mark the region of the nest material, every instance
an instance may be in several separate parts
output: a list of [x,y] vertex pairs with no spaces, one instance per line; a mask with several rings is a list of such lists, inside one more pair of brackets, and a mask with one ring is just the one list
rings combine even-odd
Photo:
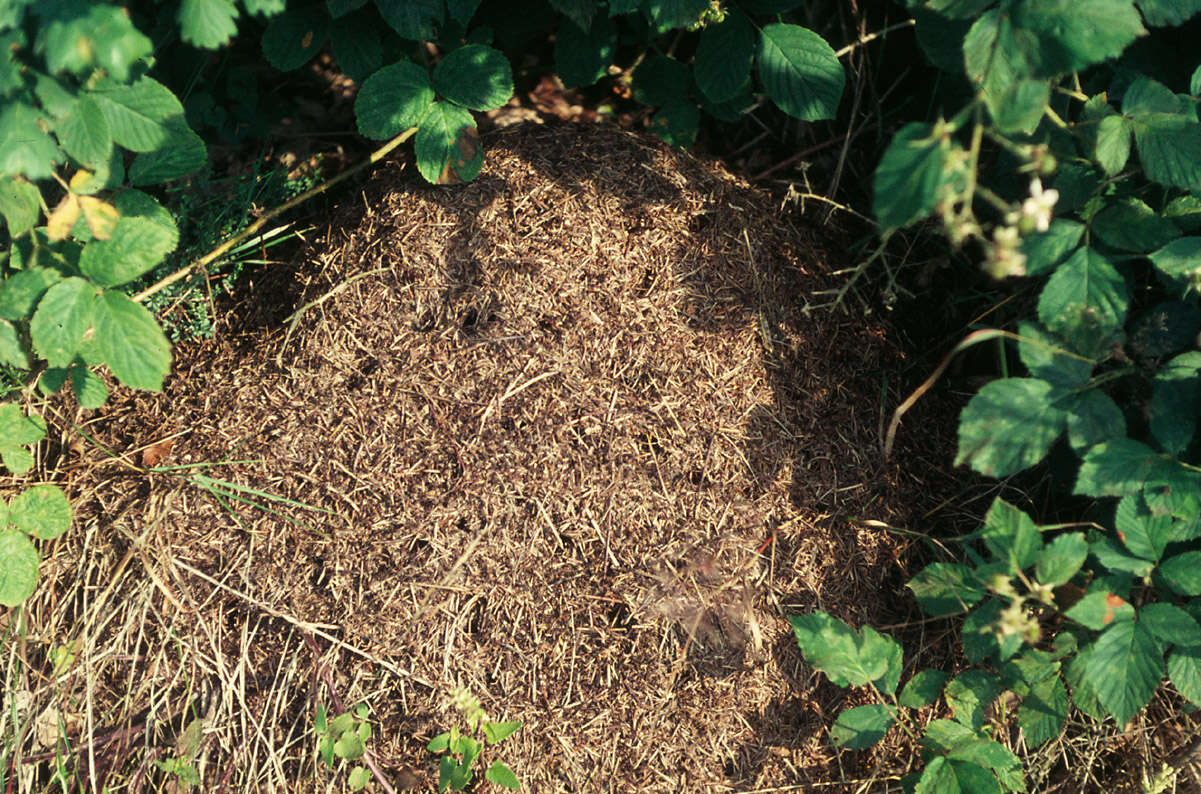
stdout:
[[[135,536],[157,552],[134,555],[151,576],[121,579],[119,597],[146,607],[140,627],[125,629],[125,657],[98,662],[98,700],[134,702],[137,691],[210,694],[206,773],[264,791],[310,785],[312,701],[327,700],[325,673],[346,702],[367,700],[377,721],[374,750],[383,771],[437,780],[423,743],[456,719],[446,696],[458,684],[474,689],[495,719],[524,719],[526,727],[499,749],[530,791],[728,791],[839,780],[823,727],[846,700],[803,666],[784,617],[820,607],[851,620],[897,618],[896,540],[847,516],[904,522],[921,498],[901,469],[879,463],[880,371],[897,363],[880,330],[859,317],[804,310],[810,295],[829,284],[830,243],[722,169],[643,138],[601,127],[554,124],[509,127],[489,137],[486,167],[470,185],[430,188],[403,162],[388,163],[356,200],[335,214],[295,271],[261,277],[254,299],[219,340],[185,350],[164,396],[128,395],[112,404],[94,430],[113,449],[129,451],[175,436],[169,464],[244,461],[202,471],[324,512],[273,502],[271,514],[232,501],[233,515],[203,490],[174,478],[114,479],[97,467],[76,483],[85,498],[78,535],[123,550]],[[278,321],[296,308],[294,328]]]

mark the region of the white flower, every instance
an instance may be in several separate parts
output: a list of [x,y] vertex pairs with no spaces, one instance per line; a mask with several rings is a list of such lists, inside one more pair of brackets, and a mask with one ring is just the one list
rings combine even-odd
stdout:
[[1038,177],[1036,177],[1031,181],[1030,196],[1024,202],[1022,206],[1022,218],[1033,221],[1034,228],[1040,232],[1046,232],[1049,228],[1053,209],[1059,197],[1058,191],[1053,189],[1044,190]]

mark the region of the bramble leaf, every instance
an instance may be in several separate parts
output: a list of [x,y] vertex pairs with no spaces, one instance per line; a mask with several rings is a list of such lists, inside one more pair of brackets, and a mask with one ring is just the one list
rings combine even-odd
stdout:
[[1027,275],[1039,275],[1050,272],[1078,248],[1085,229],[1084,225],[1076,221],[1062,218],[1054,218],[1047,232],[1033,234],[1023,238],[1020,248],[1027,258],[1026,271]]
[[833,745],[854,750],[870,747],[882,739],[893,724],[894,720],[887,706],[880,704],[852,707],[841,712],[830,730],[830,740]]
[[983,726],[984,710],[1003,691],[998,675],[982,670],[969,670],[957,676],[947,683],[944,694],[947,703],[957,721],[975,730],[979,730]]
[[1152,471],[1159,457],[1155,452],[1145,445],[1128,438],[1120,438],[1094,446],[1084,456],[1073,493],[1095,497],[1112,496],[1124,496],[1139,491]]
[[92,327],[96,288],[83,278],[73,277],[59,282],[48,289],[38,304],[30,325],[30,334],[35,351],[46,360],[51,367],[67,367],[74,359],[84,340],[84,336]]
[[1179,693],[1195,705],[1201,706],[1201,646],[1179,646],[1173,649],[1167,660],[1167,672],[1170,680]]
[[236,34],[237,28],[236,21],[238,13],[233,0],[181,0],[177,16],[180,26],[181,39],[196,47],[206,49],[215,49],[225,45]]
[[902,691],[898,701],[901,705],[911,708],[920,708],[935,702],[941,694],[947,675],[943,670],[927,669],[919,672],[912,677]]
[[929,214],[936,206],[945,178],[944,171],[950,144],[949,140],[934,137],[932,126],[914,122],[906,125],[893,137],[874,174],[874,195],[873,212],[885,232],[897,229]]
[[443,21],[443,3],[439,0],[375,0],[375,4],[381,15],[391,28],[403,38],[415,41],[429,40],[434,37],[436,29]]
[[485,778],[490,782],[508,789],[515,790],[520,789],[520,781],[508,766],[496,759],[485,772]]
[[1091,448],[1106,441],[1126,437],[1126,424],[1124,415],[1113,399],[1100,390],[1092,389],[1075,395],[1064,403],[1067,414],[1068,441],[1077,454],[1082,455]]
[[0,529],[0,605],[11,607],[18,606],[31,596],[36,588],[38,575],[39,557],[37,550],[27,535],[13,529]]
[[41,214],[40,194],[37,186],[23,179],[11,178],[0,178],[0,213],[4,216],[10,239],[17,237],[35,226]]
[[1125,251],[1144,253],[1157,249],[1178,237],[1180,232],[1171,221],[1157,214],[1144,202],[1136,198],[1126,198],[1110,203],[1093,218],[1089,228],[1101,241],[1114,248]]
[[592,85],[606,73],[613,60],[617,42],[616,27],[608,15],[597,15],[587,32],[569,21],[560,25],[555,37],[554,58],[556,71],[566,88],[584,87]]
[[433,105],[435,94],[425,69],[407,61],[401,61],[379,70],[364,82],[355,101],[355,111],[359,132],[365,136],[377,139],[386,139],[417,125]]
[[1018,712],[1018,723],[1025,734],[1026,740],[1033,746],[1037,747],[1058,736],[1062,731],[1065,724],[1069,706],[1068,693],[1064,684],[1057,674],[1032,685],[1028,694],[1023,697]]
[[1128,291],[1124,278],[1103,254],[1092,248],[1083,248],[1078,250],[1052,274],[1043,289],[1038,302],[1038,316],[1046,328],[1064,338],[1076,350],[1087,354],[1104,348],[1110,336],[1123,325],[1129,300]]
[[1171,604],[1160,602],[1146,605],[1138,611],[1138,620],[1154,637],[1167,644],[1190,647],[1201,645],[1201,628],[1195,619],[1182,609]]
[[657,106],[672,103],[678,103],[686,99],[691,81],[691,75],[688,67],[676,60],[665,56],[653,56],[643,61],[634,71],[631,85],[635,99],[648,105]]
[[166,87],[149,77],[142,77],[137,82],[128,85],[111,82],[104,83],[90,94],[101,109],[109,125],[113,141],[134,152],[150,152],[165,144],[175,132],[187,129],[183,107],[173,93]]
[[1191,596],[1201,595],[1201,551],[1188,551],[1175,555],[1163,561],[1159,568],[1159,573],[1170,588],[1175,592]]
[[28,369],[31,364],[29,355],[14,326],[8,320],[0,320],[0,363],[20,369]]
[[152,391],[160,391],[171,362],[171,346],[151,313],[119,292],[105,291],[96,302],[96,338],[100,353],[115,377],[126,386]]
[[354,14],[333,21],[330,27],[330,39],[332,53],[345,74],[360,85],[383,66],[384,60],[383,44],[381,39],[378,25],[371,16],[363,14]]
[[470,44],[454,50],[445,56],[433,70],[432,81],[434,89],[441,95],[452,102],[477,111],[486,111],[498,108],[505,104],[513,95],[513,79],[511,67],[507,58],[499,50],[479,44]]
[[796,25],[778,23],[765,26],[761,31],[758,52],[758,72],[765,91],[780,109],[789,115],[807,121],[815,121],[833,118],[837,112],[845,81],[844,71],[830,45],[817,33]]
[[1123,598],[1107,591],[1100,590],[1086,595],[1064,613],[1069,618],[1095,631],[1100,631],[1115,623],[1133,620],[1135,615],[1133,607]]
[[1076,532],[1059,535],[1044,546],[1039,555],[1036,568],[1036,577],[1040,583],[1053,587],[1057,587],[1069,581],[1080,569],[1088,555],[1088,545],[1082,533]]
[[178,232],[149,218],[126,214],[119,219],[110,238],[106,240],[93,240],[84,246],[80,259],[80,270],[96,283],[105,286],[116,286],[135,279],[153,268],[174,248],[178,240]]
[[1164,451],[1175,456],[1181,456],[1196,434],[1198,411],[1201,406],[1201,352],[1192,351],[1175,357],[1159,370],[1152,383],[1153,393],[1149,410],[1150,430]]
[[66,496],[58,486],[46,484],[29,487],[13,498],[9,505],[8,520],[20,530],[35,537],[46,540],[57,538],[69,529],[72,518],[71,506]]
[[0,176],[8,175],[12,176],[21,175],[33,180],[50,178],[56,165],[64,159],[57,144],[42,128],[39,122],[43,114],[23,102],[6,100],[0,112]]
[[1033,564],[1042,548],[1041,534],[1032,520],[1025,512],[997,497],[990,507],[985,517],[980,537],[996,559],[1009,562],[1010,572],[1015,574]]
[[757,33],[752,21],[744,14],[736,9],[727,12],[726,19],[719,24],[710,24],[702,31],[698,44],[693,67],[698,88],[711,102],[720,103],[735,97],[749,77],[757,43]]
[[984,597],[985,591],[975,577],[973,569],[963,564],[935,562],[927,566],[907,584],[924,612],[933,617],[940,617],[965,611]]
[[1034,465],[1045,457],[1054,441],[1063,433],[1067,416],[1062,404],[1072,395],[1069,391],[1042,380],[1033,378],[1007,378],[989,382],[971,399],[961,415],[959,425],[959,443],[955,465],[967,464],[978,473],[993,477],[1004,477]]
[[[328,34],[329,18],[319,6],[289,8],[271,19],[262,37],[262,49],[265,59],[274,67],[282,71],[288,71],[298,68],[308,62],[324,45]],[[386,20],[385,3],[381,0],[377,4]]]
[[1164,668],[1162,652],[1149,631],[1142,624],[1131,621],[1119,621],[1106,630],[1095,643],[1087,663],[1087,673],[1102,705],[1115,719],[1119,726],[1123,726],[1147,704],[1163,676]]
[[923,771],[914,789],[914,794],[999,794],[1002,790],[995,776],[986,769],[971,762],[951,759],[940,756],[932,760]]

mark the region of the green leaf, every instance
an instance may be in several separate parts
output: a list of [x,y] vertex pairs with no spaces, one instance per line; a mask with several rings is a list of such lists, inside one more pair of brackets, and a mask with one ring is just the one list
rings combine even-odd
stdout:
[[1151,562],[1130,554],[1117,543],[1115,539],[1107,536],[1102,536],[1090,543],[1090,552],[1104,568],[1111,572],[1123,572],[1140,578],[1148,576],[1155,565]]
[[699,21],[700,17],[709,7],[709,0],[644,0],[641,4],[644,10],[648,12],[657,32],[664,33],[670,30],[680,28],[687,28]]
[[976,578],[972,569],[962,564],[937,562],[927,566],[906,585],[913,593],[923,611],[933,617],[940,617],[965,611],[984,597],[985,591]]
[[[325,44],[329,27],[329,17],[317,6],[289,8],[271,19],[262,37],[262,48],[265,59],[275,68],[285,72],[296,69],[308,62]],[[384,13],[385,3],[379,1],[380,12]]]
[[510,768],[497,759],[485,772],[485,778],[490,782],[508,789],[515,790],[520,789],[520,781]]
[[652,56],[643,61],[633,72],[632,86],[634,98],[645,104],[656,106],[683,101],[686,97],[691,81],[691,75],[688,67],[674,59],[663,56]]
[[489,721],[484,721],[483,726],[488,744],[495,744],[500,742],[509,737],[522,727],[522,721],[509,721],[497,723]]
[[[1139,0],[1138,5],[1141,12],[1148,25],[1158,27],[1178,26],[1201,12],[1201,0]],[[1193,91],[1195,95],[1201,91]]]
[[1057,218],[1053,219],[1047,232],[1038,233],[1022,238],[1021,249],[1027,258],[1026,272],[1028,276],[1039,275],[1050,272],[1073,252],[1077,250],[1085,228],[1083,224],[1072,220]]
[[352,791],[358,791],[363,789],[371,779],[369,771],[365,768],[361,766],[356,766],[351,771],[347,779],[347,784]]
[[438,101],[434,103],[420,122],[414,146],[418,169],[424,178],[431,183],[443,184],[459,181],[468,182],[477,175],[484,161],[474,121],[469,111],[457,105],[447,102]]
[[91,410],[101,406],[108,400],[108,390],[103,380],[90,371],[87,367],[77,365],[70,368],[70,376],[73,390],[80,407]]
[[766,94],[787,114],[806,121],[815,121],[832,118],[836,115],[845,82],[845,74],[832,48],[820,35],[800,26],[780,23],[766,25],[761,31],[758,52],[758,72]]
[[1067,416],[1061,404],[1071,393],[1043,380],[1031,378],[1006,378],[989,382],[971,399],[961,415],[959,426],[959,444],[955,465],[968,464],[976,471],[989,477],[1005,477],[1034,465],[1045,457],[1053,443],[1063,432]]
[[1172,516],[1166,515],[1153,516],[1141,493],[1135,493],[1122,498],[1115,510],[1115,528],[1118,537],[1130,552],[1136,556],[1154,562],[1159,561],[1168,543],[1175,539]]
[[22,447],[11,447],[5,446],[0,448],[0,461],[13,474],[19,476],[28,472],[33,466],[35,462],[31,453]]
[[478,111],[489,111],[503,106],[513,96],[513,82],[512,71],[507,58],[498,50],[483,45],[469,44],[447,54],[433,70],[432,80],[434,89],[442,96],[457,104]]
[[983,725],[984,711],[1002,691],[1000,679],[995,674],[980,670],[968,670],[948,682],[944,693],[946,701],[957,721],[978,731]]
[[152,391],[160,391],[171,362],[170,346],[163,332],[150,312],[121,293],[108,291],[102,294],[96,304],[96,337],[101,355],[116,378],[126,386]]
[[54,166],[63,160],[58,146],[39,124],[42,115],[32,107],[17,101],[5,101],[0,112],[0,175],[22,175],[32,180],[49,178],[54,173]]
[[336,60],[347,76],[361,84],[383,66],[384,60],[383,45],[380,35],[378,24],[369,14],[354,14],[333,21],[330,30],[331,49]]
[[1094,366],[1093,362],[1074,354],[1063,340],[1047,332],[1035,322],[1021,321],[1018,327],[1019,340],[1018,347],[1020,358],[1033,377],[1071,389],[1077,388],[1087,382]]
[[[966,616],[961,631],[961,639],[965,656],[970,663],[976,664],[991,656],[1006,657],[1017,651],[1016,647],[1003,649],[1008,653],[1003,653],[995,632],[995,627],[999,620],[1003,605],[996,599],[990,599]],[[1005,638],[1008,645],[1014,643],[1011,639],[1017,635],[1010,635]],[[1016,641],[1019,645],[1022,641],[1017,637]]]
[[1145,76],[1137,76],[1126,90],[1122,103],[1123,112],[1127,117],[1136,118],[1157,113],[1188,115],[1189,105],[1183,102],[1167,87],[1155,80]]
[[0,282],[0,317],[12,320],[19,320],[31,318],[38,303],[50,287],[62,280],[62,276],[57,271],[42,267],[33,267],[17,272]]
[[616,27],[610,17],[599,14],[593,21],[591,28],[586,31],[571,22],[561,24],[555,36],[554,59],[556,70],[566,88],[584,87],[592,85],[607,73],[608,68],[613,62],[617,41]]
[[11,607],[18,606],[31,596],[36,588],[38,574],[39,556],[36,548],[27,536],[18,531],[7,529],[0,529],[0,605]]
[[428,40],[434,38],[436,27],[443,23],[443,3],[439,0],[375,0],[375,4],[381,15],[391,28],[403,38],[415,41]]
[[1146,33],[1132,0],[1092,0],[1084,5],[1067,0],[1027,0],[1015,6],[1013,17],[1015,27],[1033,32],[1037,36],[1036,50],[1030,54],[1038,59],[1041,75],[1050,76],[1082,69],[1120,55],[1136,38]]
[[996,777],[986,769],[970,762],[937,757],[927,765],[914,789],[915,794],[1000,794],[1001,789]]
[[401,61],[381,69],[364,82],[355,100],[355,110],[359,132],[365,136],[376,139],[386,139],[417,125],[433,105],[435,95],[427,74],[423,68],[407,61]]
[[12,446],[33,444],[45,437],[45,421],[39,416],[26,416],[19,406],[12,402],[2,402],[0,406],[0,446]]
[[181,0],[177,16],[180,26],[181,38],[186,42],[196,47],[206,49],[215,49],[225,45],[237,32],[236,20],[238,13],[233,0]]
[[132,215],[120,217],[110,238],[106,240],[93,240],[84,246],[80,259],[80,270],[95,282],[104,286],[117,286],[137,278],[159,264],[178,242],[178,232],[172,227],[166,227],[149,218]]
[[1076,532],[1059,535],[1041,550],[1037,563],[1036,572],[1037,580],[1042,584],[1053,587],[1057,587],[1066,583],[1079,571],[1088,554],[1088,545],[1082,533]]
[[1057,737],[1062,731],[1065,724],[1069,705],[1068,694],[1065,686],[1057,674],[1032,685],[1029,692],[1024,696],[1018,711],[1018,723],[1030,745],[1037,747]]
[[44,540],[49,540],[59,537],[69,529],[72,518],[71,506],[67,498],[60,488],[54,485],[44,484],[34,486],[26,489],[13,498],[9,506],[9,521],[23,532]]
[[[23,65],[14,57],[17,52],[25,48],[26,42],[24,31],[19,30],[8,30],[0,35],[0,98],[8,98],[24,85],[22,74]],[[0,21],[0,30],[5,30],[11,26]]]
[[439,753],[449,748],[450,732],[445,732],[434,737],[427,745],[427,750],[433,753]]
[[[66,70],[81,75],[99,66],[118,82],[127,81],[134,65],[152,52],[152,42],[134,27],[128,12],[124,7],[102,3],[81,3],[68,6],[53,17],[39,33],[35,51],[45,56],[50,72],[55,73]],[[79,16],[69,17],[70,12],[82,12]]]
[[1105,716],[1087,669],[1089,660],[1092,654],[1093,644],[1080,649],[1076,656],[1072,658],[1065,669],[1065,677],[1070,686],[1073,704],[1081,711],[1098,721],[1104,720]]
[[664,103],[652,116],[648,125],[648,129],[669,144],[682,147],[691,146],[695,141],[699,127],[700,115],[698,107],[688,99]]
[[1131,148],[1131,127],[1122,115],[1113,114],[1102,118],[1097,127],[1095,147],[1095,158],[1107,175],[1112,176],[1120,172],[1125,166],[1129,159]]
[[1187,551],[1169,558],[1160,565],[1159,572],[1169,587],[1175,592],[1190,596],[1201,595],[1201,551]]
[[1124,726],[1150,699],[1163,676],[1164,670],[1162,652],[1152,635],[1142,624],[1123,620],[1109,628],[1097,639],[1087,663],[1087,673],[1101,703],[1115,719],[1119,726]]
[[871,747],[883,738],[894,722],[887,706],[879,704],[854,707],[841,712],[830,730],[830,742],[836,746],[854,750]]
[[580,29],[587,30],[591,25],[598,4],[592,0],[550,0],[551,8],[564,15]]
[[83,94],[74,102],[70,113],[56,122],[53,128],[64,150],[77,161],[86,165],[104,163],[111,155],[113,144],[112,133],[107,119],[99,104],[93,97]]
[[1194,191],[1201,191],[1201,124],[1184,116],[1171,113],[1147,113],[1131,121],[1139,154],[1140,161],[1148,178],[1162,184]]
[[739,10],[730,10],[722,23],[707,25],[700,35],[693,65],[696,83],[701,92],[712,102],[720,103],[733,98],[738,94],[749,77],[757,42],[757,32],[751,20]]
[[479,6],[481,0],[447,0],[447,8],[448,16],[454,21],[465,27],[468,25]]
[[1007,748],[995,741],[984,738],[968,728],[956,722],[941,719],[930,722],[921,740],[923,748],[951,761],[964,761],[992,771],[1005,789],[1009,791],[1025,791],[1022,763]]
[[980,536],[995,558],[1008,563],[1013,574],[1034,564],[1042,548],[1041,534],[1031,518],[1018,508],[997,497],[992,504],[986,515]]
[[182,105],[169,89],[149,77],[142,77],[134,84],[126,85],[109,82],[102,85],[90,94],[102,110],[110,128],[113,141],[134,152],[148,152],[157,149],[169,140],[173,133],[187,128]]
[[40,194],[36,185],[22,179],[10,178],[0,178],[0,213],[4,216],[10,239],[17,237],[35,226],[41,214]]
[[1176,647],[1169,656],[1167,662],[1167,674],[1173,685],[1179,693],[1195,705],[1201,706],[1201,647],[1197,646]]
[[1126,198],[1110,203],[1095,216],[1090,224],[1091,231],[1103,242],[1119,250],[1141,253],[1146,253],[1161,247],[1179,236],[1178,228],[1169,220],[1157,214],[1144,202],[1135,198]]
[[1201,628],[1195,619],[1182,609],[1167,603],[1151,603],[1138,610],[1138,620],[1154,637],[1165,643],[1181,646],[1201,646]]
[[1144,497],[1152,514],[1167,514],[1190,521],[1196,520],[1201,513],[1201,474],[1194,470],[1187,468],[1173,458],[1160,458],[1147,477],[1144,488]]
[[1158,271],[1168,277],[1169,281],[1180,283],[1185,288],[1198,289],[1201,285],[1201,237],[1181,237],[1169,243],[1148,256]]
[[201,169],[207,161],[207,149],[202,139],[190,129],[173,129],[163,143],[153,151],[139,154],[130,166],[128,175],[130,184],[136,186],[150,185],[182,178]]
[[1201,405],[1201,352],[1191,351],[1174,358],[1161,368],[1153,380],[1153,393],[1149,412],[1150,430],[1166,453],[1180,457],[1192,441],[1196,431],[1198,409]]
[[73,361],[83,342],[84,336],[92,327],[96,288],[83,278],[72,277],[59,282],[48,289],[39,304],[30,324],[30,332],[35,351],[48,362],[50,367],[66,367]]
[[807,615],[789,617],[798,645],[809,665],[823,673],[837,686],[863,686],[884,676],[889,672],[892,640],[867,627],[860,633],[845,623],[823,612],[817,612]]
[[1096,389],[1076,394],[1065,402],[1064,407],[1067,412],[1067,421],[1069,443],[1077,454],[1082,455],[1091,448],[1107,441],[1125,437],[1126,431],[1125,419],[1121,410],[1109,396]]
[[367,0],[326,0],[325,4],[328,12],[332,18],[336,20],[345,16],[361,8],[366,4]]
[[1065,616],[1095,631],[1100,631],[1115,623],[1132,621],[1135,615],[1133,607],[1124,599],[1117,595],[1107,591],[1102,590],[1087,594],[1065,612]]
[[29,355],[14,326],[8,320],[0,320],[0,362],[19,369],[28,369],[31,365]]
[[939,670],[927,669],[919,672],[912,677],[902,691],[898,701],[900,705],[912,708],[919,708],[929,705],[937,700],[941,693],[947,677],[946,673]]
[[885,232],[900,228],[929,214],[936,206],[942,186],[947,178],[944,173],[950,146],[949,140],[934,137],[934,129],[929,125],[912,122],[901,129],[893,138],[875,172],[873,211]]
[[347,760],[356,760],[362,756],[365,748],[362,739],[354,731],[347,731],[335,740],[333,748],[335,756]]
[[1087,353],[1104,349],[1113,333],[1122,327],[1129,300],[1126,284],[1122,276],[1103,254],[1091,248],[1081,248],[1054,272],[1044,287],[1039,299],[1038,314],[1043,326],[1062,337],[1077,350]]
[[1098,497],[1111,496],[1122,496],[1139,491],[1150,474],[1159,456],[1145,444],[1126,438],[1120,438],[1093,447],[1085,454],[1078,475],[1074,494]]
[[[1176,197],[1167,203],[1162,214],[1171,220],[1185,233],[1191,233],[1201,230],[1201,197],[1189,194]],[[1197,74],[1201,75],[1201,67],[1199,67]]]

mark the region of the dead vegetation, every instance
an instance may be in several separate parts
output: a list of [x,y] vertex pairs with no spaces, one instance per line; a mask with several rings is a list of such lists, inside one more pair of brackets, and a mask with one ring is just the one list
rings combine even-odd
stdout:
[[[164,395],[121,394],[94,416],[57,404],[63,439],[82,428],[91,442],[44,450],[43,476],[67,481],[78,510],[76,527],[48,552],[24,641],[4,659],[32,726],[23,741],[22,785],[50,780],[56,720],[62,722],[80,790],[125,784],[130,791],[183,789],[155,763],[181,757],[197,766],[204,791],[339,790],[343,782],[314,767],[314,703],[369,703],[376,726],[372,760],[392,785],[434,791],[438,772],[424,744],[456,720],[447,696],[459,684],[476,691],[493,718],[526,722],[502,753],[531,792],[779,791],[889,788],[917,751],[900,735],[869,753],[837,755],[825,741],[829,720],[853,699],[804,667],[783,617],[819,607],[850,621],[900,625],[914,615],[901,593],[908,539],[887,526],[911,527],[949,496],[949,477],[930,461],[947,461],[953,414],[918,419],[892,464],[879,460],[880,424],[895,387],[883,379],[906,364],[882,326],[855,315],[805,311],[808,295],[829,286],[843,246],[829,231],[810,228],[722,170],[652,141],[601,127],[554,124],[505,128],[489,138],[486,170],[469,186],[429,188],[400,160],[384,166],[294,265],[259,275],[215,341],[184,347]],[[952,660],[947,628],[916,623],[908,631],[925,653]],[[197,474],[291,501],[272,501],[238,490],[217,499]]]

